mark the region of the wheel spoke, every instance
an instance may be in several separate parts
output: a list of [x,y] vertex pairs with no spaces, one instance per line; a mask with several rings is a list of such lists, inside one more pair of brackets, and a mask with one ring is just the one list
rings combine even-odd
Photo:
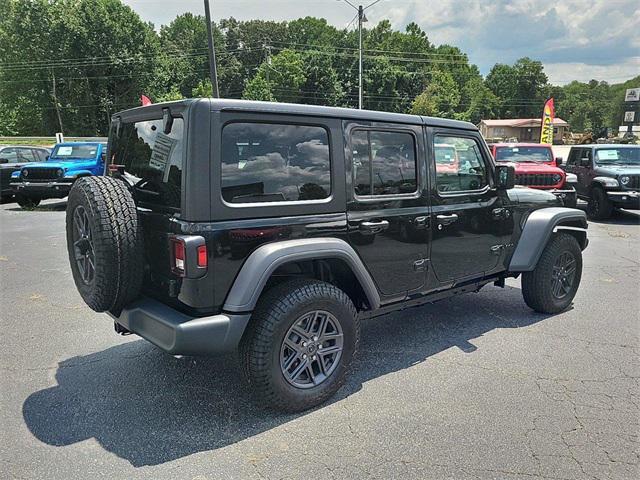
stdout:
[[296,325],[292,327],[292,332],[293,332],[302,338],[302,339],[307,340],[310,338],[308,332],[303,329],[297,325]]
[[313,373],[313,368],[312,363],[308,362],[307,361],[308,364],[306,370],[310,380],[311,380],[314,385],[317,385],[316,377],[314,371]]
[[295,361],[296,360],[300,358],[301,358],[301,356],[298,352],[294,351],[286,361],[284,365],[283,364],[283,369],[288,372],[291,367]]
[[297,380],[301,373],[305,371],[309,362],[306,359],[300,362],[300,363],[294,370],[290,375],[290,379],[293,381]]
[[302,348],[300,344],[295,343],[295,342],[288,338],[284,340],[284,345],[289,348],[295,352],[300,352]]
[[323,357],[329,355],[339,352],[343,349],[341,348],[343,347],[336,345],[330,347],[324,348],[318,351],[318,354]]

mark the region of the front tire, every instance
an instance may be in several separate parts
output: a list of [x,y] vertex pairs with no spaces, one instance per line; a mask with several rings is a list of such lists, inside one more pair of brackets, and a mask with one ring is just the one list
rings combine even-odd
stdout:
[[40,198],[21,195],[16,195],[16,201],[21,208],[27,210],[36,208],[40,204],[41,200]]
[[561,233],[551,238],[544,250],[534,270],[530,272],[524,272],[522,279],[522,290],[525,303],[535,311],[549,314],[562,312],[572,303],[580,283],[582,270],[582,253],[578,242],[572,235]]
[[612,215],[613,209],[613,205],[602,188],[598,187],[593,187],[590,198],[588,202],[587,213],[590,218],[596,220],[603,220],[608,218]]
[[343,384],[359,343],[359,325],[355,307],[350,299],[343,291],[328,283],[312,280],[293,280],[274,287],[261,298],[252,316],[251,323],[240,345],[240,353],[245,372],[257,403],[279,410],[294,412],[306,410],[322,403],[336,393]]

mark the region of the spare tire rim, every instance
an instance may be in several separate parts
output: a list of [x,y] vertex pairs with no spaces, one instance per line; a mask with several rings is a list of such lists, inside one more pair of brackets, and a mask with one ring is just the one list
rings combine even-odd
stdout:
[[340,323],[336,317],[328,311],[320,310],[315,310],[306,313],[297,319],[289,329],[283,340],[280,353],[280,365],[283,376],[294,387],[305,389],[315,387],[326,381],[338,366],[342,355],[343,345],[343,333]]
[[95,258],[91,232],[88,214],[83,206],[77,206],[73,215],[73,240],[74,252],[77,268],[82,280],[86,285],[90,285],[95,280]]
[[571,252],[566,251],[559,255],[554,263],[552,271],[552,295],[558,299],[564,299],[571,291],[573,285],[577,269],[577,260]]

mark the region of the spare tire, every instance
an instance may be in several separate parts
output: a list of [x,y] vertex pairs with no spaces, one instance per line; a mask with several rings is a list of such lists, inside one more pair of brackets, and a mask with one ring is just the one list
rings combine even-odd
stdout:
[[67,248],[73,277],[78,291],[88,306],[98,312],[109,311],[118,316],[124,306],[139,296],[143,278],[143,247],[142,230],[134,200],[124,181],[108,177],[83,177],[75,182],[69,194],[66,212],[66,224]]

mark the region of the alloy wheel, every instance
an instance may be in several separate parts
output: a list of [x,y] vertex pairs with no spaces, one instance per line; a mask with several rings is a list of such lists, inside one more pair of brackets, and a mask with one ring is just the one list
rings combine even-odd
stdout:
[[328,311],[316,310],[306,313],[297,319],[289,329],[283,340],[280,353],[280,365],[283,376],[293,386],[304,389],[311,388],[319,385],[328,379],[338,366],[343,351],[343,333],[339,320]]
[[88,214],[83,206],[77,206],[73,215],[73,244],[76,264],[82,280],[86,285],[90,285],[95,278],[95,257],[91,231],[90,227]]
[[577,262],[574,256],[571,252],[565,251],[559,256],[554,263],[552,271],[552,295],[558,299],[562,299],[570,293],[574,282],[577,266]]

